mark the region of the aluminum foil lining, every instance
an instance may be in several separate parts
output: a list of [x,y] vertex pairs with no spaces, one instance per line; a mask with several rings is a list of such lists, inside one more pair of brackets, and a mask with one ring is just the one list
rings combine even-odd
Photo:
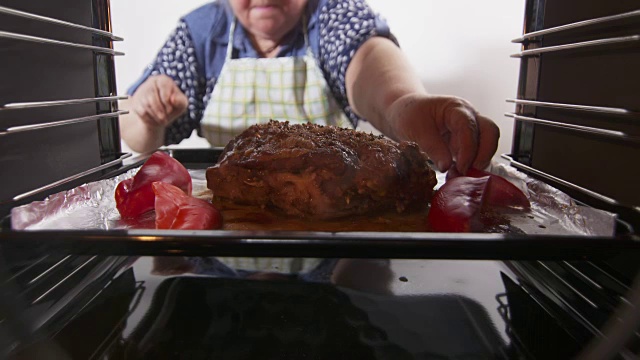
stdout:
[[611,236],[615,234],[617,214],[577,204],[570,196],[542,181],[537,180],[510,166],[503,164],[493,164],[490,171],[506,178],[516,185],[527,194],[531,203],[531,211],[527,214],[513,214],[509,217],[511,224],[519,228],[528,234],[580,234],[594,236]]
[[[154,228],[153,212],[134,223],[122,221],[115,206],[114,192],[118,182],[133,176],[139,170],[136,168],[113,178],[85,184],[70,190],[51,195],[43,201],[39,201],[14,208],[11,213],[12,229],[19,230],[105,230],[137,228]],[[567,235],[612,236],[615,231],[616,214],[577,204],[566,194],[505,164],[494,163],[491,167],[491,172],[505,177],[525,192],[531,201],[531,210],[526,212],[516,211],[502,214],[510,220],[512,226],[530,235]],[[211,194],[206,186],[205,169],[189,170],[193,180],[193,193],[195,197],[206,198]],[[438,187],[444,183],[446,174],[438,173]]]

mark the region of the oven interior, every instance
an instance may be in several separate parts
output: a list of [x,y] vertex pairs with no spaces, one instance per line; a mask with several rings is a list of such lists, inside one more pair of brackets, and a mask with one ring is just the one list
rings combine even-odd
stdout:
[[[504,114],[515,122],[512,153],[501,155],[511,166],[570,195],[578,203],[617,214],[615,232],[610,236],[532,236],[501,234],[362,234],[239,232],[188,234],[158,231],[12,231],[10,210],[92,181],[108,179],[140,166],[149,154],[133,157],[120,151],[118,100],[127,97],[116,94],[114,56],[125,55],[113,50],[113,42],[124,40],[111,33],[109,0],[58,0],[54,2],[0,1],[0,9],[0,153],[2,230],[0,234],[0,353],[10,358],[113,358],[171,358],[180,354],[197,358],[213,356],[244,358],[261,352],[266,358],[453,358],[572,358],[605,336],[604,329],[615,312],[632,298],[631,290],[639,267],[640,192],[636,190],[640,152],[640,68],[640,7],[636,1],[527,0],[522,35],[513,41],[522,44],[520,52],[511,56],[521,63],[517,94],[507,101],[515,104],[515,112]],[[490,279],[501,288],[486,308],[464,297],[450,298],[441,290],[430,296],[383,296],[315,282],[250,281],[223,277],[169,276],[157,286],[145,313],[134,311],[150,283],[138,275],[133,264],[148,256],[182,265],[176,258],[202,258],[197,266],[211,270],[207,257],[349,258],[365,269],[376,269],[380,258],[419,277],[433,264],[444,264],[438,281],[453,281],[442,273],[470,272],[464,269],[485,269],[490,262],[500,264]],[[190,169],[204,169],[214,163],[220,149],[175,149],[167,151]],[[640,352],[640,334],[637,327],[612,350],[618,358],[629,358]],[[487,312],[490,307],[500,316],[499,332]],[[401,276],[399,281],[408,284],[413,277]],[[140,241],[152,235],[156,242]],[[429,349],[415,344],[431,342]]]

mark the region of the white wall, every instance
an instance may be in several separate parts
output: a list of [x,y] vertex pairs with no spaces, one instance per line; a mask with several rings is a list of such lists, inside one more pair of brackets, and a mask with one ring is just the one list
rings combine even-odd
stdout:
[[[510,152],[512,133],[512,121],[504,117],[504,113],[513,110],[513,105],[505,103],[505,99],[516,96],[519,61],[508,56],[520,49],[509,41],[519,36],[522,30],[522,21],[524,13],[524,0],[494,0],[487,2],[472,0],[367,0],[373,8],[383,14],[410,60],[417,70],[428,90],[433,93],[456,95],[466,98],[483,114],[493,119],[501,127],[501,136],[498,154]],[[126,52],[126,56],[116,58],[116,70],[119,93],[124,93],[129,85],[140,75],[143,69],[153,58],[180,16],[206,2],[202,0],[111,0],[113,29],[116,34],[124,37],[126,41],[116,44],[116,49]],[[190,145],[202,146],[203,142],[191,140]]]
[[152,61],[181,16],[207,2],[206,0],[111,0],[112,20],[113,33],[124,38],[124,41],[115,43],[115,49],[125,52],[125,56],[116,57],[116,69],[118,93],[124,94],[129,86],[141,75],[144,67]]

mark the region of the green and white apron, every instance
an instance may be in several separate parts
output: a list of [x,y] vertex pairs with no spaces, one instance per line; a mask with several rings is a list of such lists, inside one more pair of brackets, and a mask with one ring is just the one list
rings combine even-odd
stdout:
[[226,146],[229,141],[253,124],[266,123],[271,119],[296,123],[305,123],[309,122],[322,125],[349,126],[349,122],[331,92],[311,50],[305,21],[303,25],[306,50],[306,55],[301,57],[249,58],[232,59],[232,52],[236,20],[231,26],[226,58],[204,113],[201,125],[202,134],[212,146]]
[[[310,48],[306,23],[303,23],[306,53],[303,57],[256,58],[232,59],[233,42],[236,20],[231,25],[226,59],[204,113],[201,125],[202,134],[212,146],[226,146],[229,141],[253,124],[265,123],[272,119],[294,123],[305,123],[309,122],[322,125],[349,126],[349,122],[331,92]],[[235,269],[253,271],[265,271],[285,273],[308,272],[320,263],[322,259],[278,258],[254,258],[220,257],[220,261]]]

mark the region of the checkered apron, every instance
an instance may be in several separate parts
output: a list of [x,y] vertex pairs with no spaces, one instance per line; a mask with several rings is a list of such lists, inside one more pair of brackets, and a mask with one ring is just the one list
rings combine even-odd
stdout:
[[236,20],[231,26],[226,58],[204,113],[201,125],[202,134],[212,146],[224,147],[232,139],[253,124],[266,123],[271,119],[296,123],[310,122],[322,125],[349,126],[349,122],[332,94],[309,46],[306,22],[303,27],[306,47],[306,54],[302,57],[254,58],[232,59],[233,42]]
[[[253,124],[266,123],[271,119],[299,123],[309,122],[322,125],[351,126],[331,92],[317,63],[309,45],[306,23],[303,24],[306,49],[306,53],[304,57],[252,58],[232,59],[233,37],[236,21],[231,26],[225,64],[223,66],[203,116],[201,125],[202,133],[212,146],[224,146],[236,136]],[[258,258],[218,257],[219,261],[235,270],[250,271],[264,271],[286,273],[307,273],[321,263],[322,259],[302,258]]]

